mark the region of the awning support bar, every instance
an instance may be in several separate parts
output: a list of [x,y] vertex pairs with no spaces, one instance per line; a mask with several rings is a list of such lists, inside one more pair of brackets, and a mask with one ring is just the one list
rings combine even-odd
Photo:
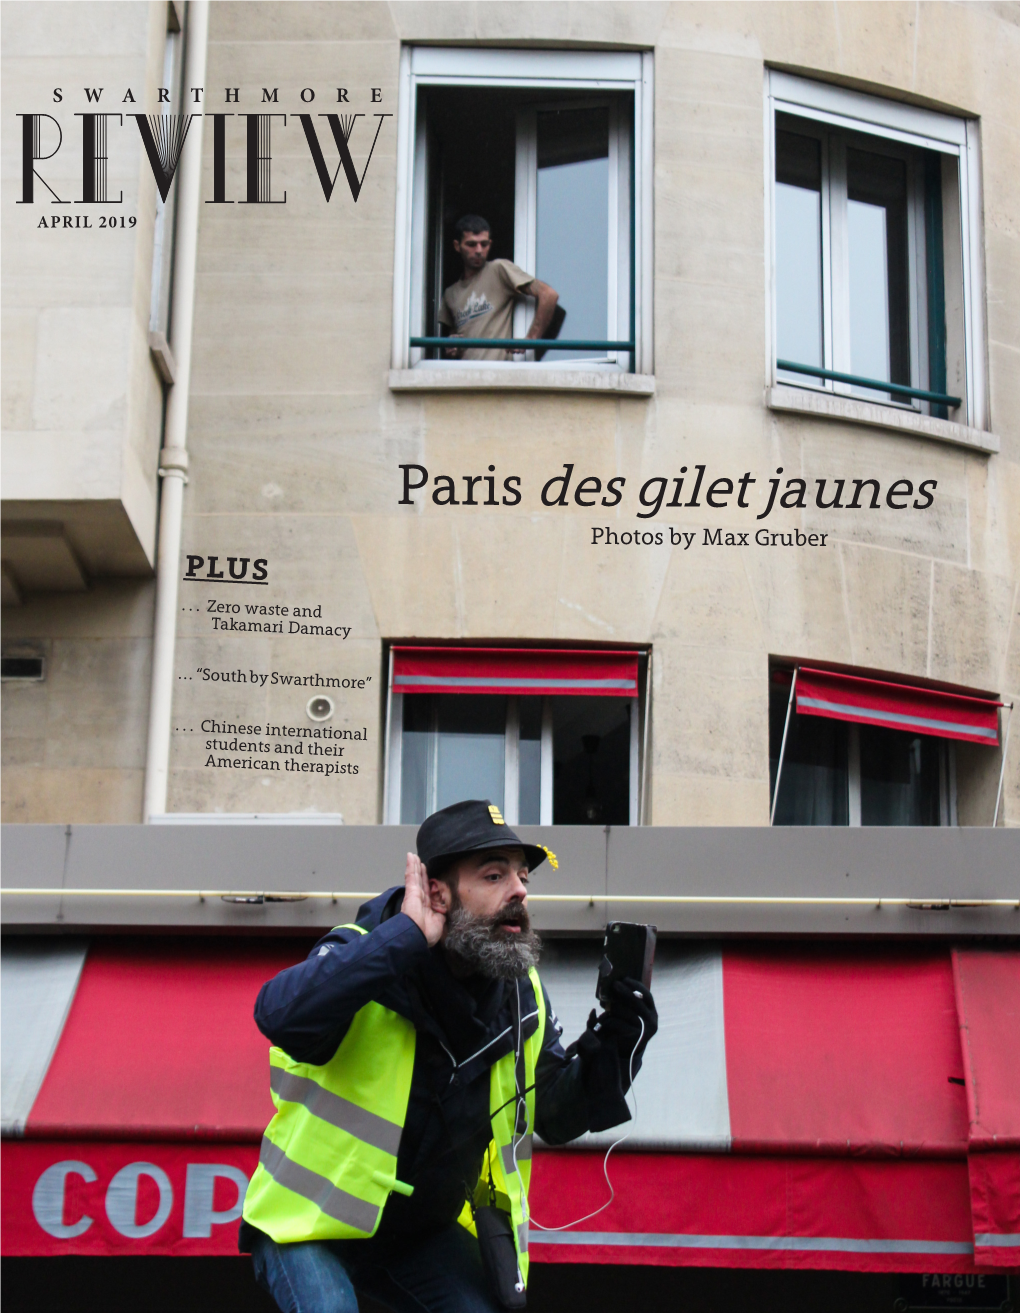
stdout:
[[992,826],[996,828],[999,809],[1003,788],[1008,749],[1010,725],[1013,703],[1009,703],[1006,723],[999,780]]
[[775,786],[770,815],[770,825],[774,824],[774,817],[778,801],[782,770],[790,720],[793,707],[798,670],[795,666],[793,674],[785,722],[780,754],[778,762]]

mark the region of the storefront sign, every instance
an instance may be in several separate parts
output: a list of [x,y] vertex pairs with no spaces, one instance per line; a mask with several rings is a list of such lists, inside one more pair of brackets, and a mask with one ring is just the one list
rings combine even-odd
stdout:
[[7,1140],[2,1145],[3,1187],[2,1251],[4,1255],[45,1256],[68,1254],[103,1256],[132,1254],[145,1255],[207,1256],[236,1254],[238,1225],[244,1193],[258,1159],[256,1144],[184,1143],[112,1143],[96,1141],[36,1142]]

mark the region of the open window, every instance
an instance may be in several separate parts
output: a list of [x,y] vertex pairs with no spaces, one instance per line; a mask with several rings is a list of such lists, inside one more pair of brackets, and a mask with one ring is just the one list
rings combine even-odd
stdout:
[[390,823],[420,824],[431,812],[465,798],[487,798],[498,806],[509,824],[638,824],[639,809],[640,714],[639,707],[639,653],[621,651],[393,647],[391,654],[386,782],[386,820]]
[[773,72],[771,76],[772,176],[773,360],[776,383],[805,387],[983,427],[979,297],[977,293],[977,125],[964,120]]
[[955,745],[962,742],[999,747],[998,701],[838,672],[799,667],[772,669],[769,688],[770,769],[773,825],[932,826],[957,824]]
[[[409,129],[400,164],[406,185],[398,201],[394,368],[455,369],[526,364],[541,369],[580,368],[605,372],[650,372],[650,243],[651,56],[630,53],[416,49],[405,52],[400,112]],[[525,339],[537,304],[524,287],[486,359],[449,360],[441,342],[449,330],[440,315],[444,291],[462,278],[461,260],[453,248],[455,222],[465,214],[482,215],[491,225],[490,261],[506,259],[559,293],[557,312],[538,347],[516,350],[501,344]]]

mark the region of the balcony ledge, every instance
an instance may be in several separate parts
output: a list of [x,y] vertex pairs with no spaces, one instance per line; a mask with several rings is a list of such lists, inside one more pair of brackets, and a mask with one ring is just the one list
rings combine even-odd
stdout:
[[[973,935],[1016,939],[1020,924],[1015,873],[1020,865],[1020,828],[535,826],[517,827],[524,843],[545,843],[559,855],[559,869],[539,868],[532,886],[534,924],[543,934],[602,937],[608,920],[654,921],[663,935],[910,936],[963,939]],[[168,934],[183,931],[317,933],[351,917],[372,892],[399,882],[404,857],[414,841],[415,826],[323,824],[321,817],[274,825],[210,815],[201,823],[127,825],[6,823],[0,829],[4,885],[0,893],[0,918],[5,932],[33,933],[152,928]]]
[[778,385],[766,389],[767,406],[772,410],[810,415],[817,418],[847,421],[881,428],[913,436],[926,438],[989,454],[999,453],[1000,441],[996,435],[961,424],[915,413],[904,408],[871,403],[848,397],[838,396],[815,389]]
[[512,391],[575,392],[643,397],[655,395],[655,376],[583,369],[549,369],[527,364],[502,364],[497,368],[465,368],[451,367],[389,370],[388,387],[395,392]]

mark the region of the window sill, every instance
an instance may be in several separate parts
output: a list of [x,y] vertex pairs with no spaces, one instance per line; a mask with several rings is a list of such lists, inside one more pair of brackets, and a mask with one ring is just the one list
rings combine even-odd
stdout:
[[915,436],[928,438],[985,453],[999,453],[1000,440],[993,434],[950,421],[917,414],[904,409],[838,396],[812,389],[778,385],[767,389],[767,406],[773,410],[798,413],[874,426]]
[[655,376],[613,372],[600,372],[589,369],[560,369],[538,368],[529,364],[502,364],[497,368],[474,368],[463,370],[454,368],[389,370],[388,385],[393,392],[495,391],[526,391],[575,392],[637,396],[650,396],[655,394]]

